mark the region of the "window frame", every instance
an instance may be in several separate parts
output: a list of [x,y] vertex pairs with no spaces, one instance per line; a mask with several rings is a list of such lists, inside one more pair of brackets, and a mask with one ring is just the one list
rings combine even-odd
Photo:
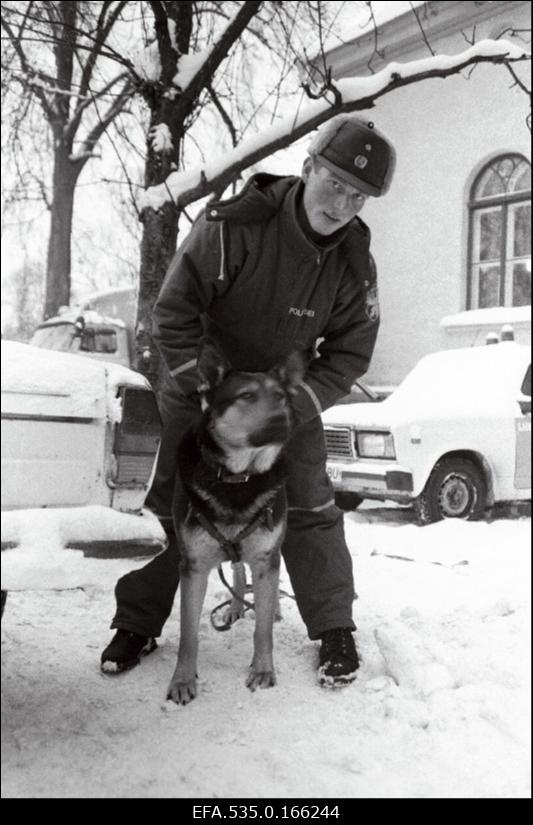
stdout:
[[[518,192],[505,193],[481,199],[473,197],[482,178],[494,165],[506,159],[521,160],[531,167],[531,163],[525,156],[518,152],[508,152],[496,155],[484,164],[475,177],[469,188],[469,196],[467,204],[468,214],[467,284],[466,303],[466,310],[479,309],[479,280],[477,286],[477,305],[473,305],[473,298],[476,293],[474,282],[474,267],[480,265],[480,261],[474,262],[475,216],[477,212],[495,207],[500,208],[502,213],[502,233],[498,263],[500,270],[499,297],[500,303],[496,306],[516,306],[512,303],[505,304],[506,292],[510,291],[512,302],[512,285],[507,285],[509,264],[512,259],[507,257],[509,237],[508,227],[509,207],[513,205],[523,203],[531,205],[531,189],[522,190]],[[475,276],[479,279],[479,271]]]

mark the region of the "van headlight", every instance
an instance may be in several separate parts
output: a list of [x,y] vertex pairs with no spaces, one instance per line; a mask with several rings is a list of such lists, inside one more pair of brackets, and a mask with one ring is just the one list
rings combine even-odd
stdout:
[[360,457],[367,458],[376,458],[395,459],[395,455],[394,442],[392,434],[387,432],[372,432],[358,431],[356,436],[358,453]]

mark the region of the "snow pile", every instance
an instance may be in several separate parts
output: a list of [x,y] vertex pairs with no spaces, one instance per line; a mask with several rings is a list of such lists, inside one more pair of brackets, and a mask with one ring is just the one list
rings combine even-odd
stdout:
[[[422,528],[409,521],[409,511],[365,506],[345,519],[348,542],[354,559],[358,595],[355,611],[362,664],[355,685],[338,691],[320,689],[314,680],[318,644],[307,639],[294,601],[282,599],[283,620],[275,625],[275,656],[278,686],[251,694],[243,685],[252,650],[253,617],[250,612],[227,633],[216,633],[209,623],[209,611],[228,595],[213,573],[200,626],[200,696],[185,708],[164,700],[174,665],[179,634],[179,599],[159,641],[161,646],[136,669],[116,678],[101,675],[98,664],[100,651],[111,635],[107,627],[114,610],[115,572],[102,560],[100,577],[86,591],[10,593],[3,622],[3,793],[4,797],[161,798],[233,797],[330,798],[514,798],[530,796],[530,661],[530,519],[501,520],[490,523],[445,522]],[[126,561],[113,563],[125,573],[133,565]],[[282,588],[291,589],[283,571]]]
[[[154,556],[164,545],[166,539],[158,519],[149,510],[143,510],[141,515],[125,514],[108,507],[96,506],[1,512],[2,535],[2,543],[15,546],[2,552],[2,589],[14,590],[54,588],[60,589],[79,587],[93,584],[109,574],[109,566],[102,567],[102,562],[92,558],[86,558],[81,550],[72,549],[78,545],[93,542],[121,542],[146,548],[154,546]],[[146,558],[137,564],[130,560],[132,568],[146,563]],[[108,553],[114,554],[111,546]]]

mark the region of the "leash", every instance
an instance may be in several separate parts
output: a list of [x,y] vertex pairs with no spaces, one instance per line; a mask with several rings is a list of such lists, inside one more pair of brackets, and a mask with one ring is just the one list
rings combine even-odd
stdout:
[[[215,618],[217,613],[227,606],[231,604],[232,599],[227,599],[213,608],[210,614],[210,620],[214,629],[221,632],[230,630],[233,625],[238,618],[232,621],[228,619],[223,624],[215,624]],[[218,565],[218,571],[219,577],[232,596],[244,605],[244,614],[249,610],[255,610],[255,604],[245,599],[235,592],[233,588],[229,583],[226,578],[223,571],[222,565]],[[286,597],[295,601],[296,600],[294,595],[280,589],[278,592],[280,596]],[[245,592],[250,592],[252,589],[252,585],[246,585]]]
[[[236,619],[232,621],[228,618],[224,623],[218,624],[215,622],[215,618],[218,612],[232,603],[232,599],[227,599],[213,608],[210,614],[211,623],[215,630],[220,631],[225,631],[230,630]],[[255,609],[254,603],[246,600],[238,594],[236,592],[229,583],[226,578],[223,571],[222,565],[218,565],[218,571],[219,577],[234,599],[236,599],[244,605],[244,612]],[[248,592],[251,588],[247,585],[244,590]]]

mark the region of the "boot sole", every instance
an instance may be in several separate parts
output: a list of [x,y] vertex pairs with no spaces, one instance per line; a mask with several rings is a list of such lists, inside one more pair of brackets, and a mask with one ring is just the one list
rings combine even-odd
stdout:
[[357,670],[350,673],[337,676],[328,675],[324,672],[325,668],[319,667],[317,674],[317,680],[319,685],[324,688],[330,689],[343,688],[353,683],[357,677]]

